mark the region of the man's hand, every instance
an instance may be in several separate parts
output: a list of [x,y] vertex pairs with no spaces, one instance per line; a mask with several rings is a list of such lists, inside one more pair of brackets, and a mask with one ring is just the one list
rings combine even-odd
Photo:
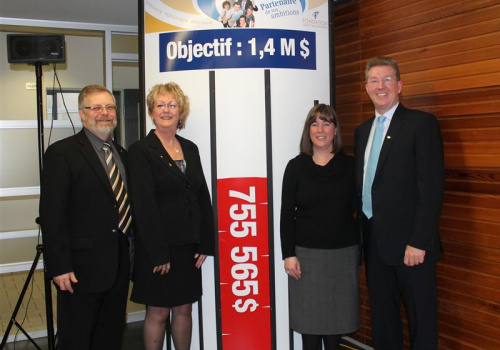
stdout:
[[404,264],[407,266],[415,266],[423,263],[425,258],[426,251],[407,245],[406,247],[404,259]]
[[68,291],[71,293],[75,292],[74,291],[72,287],[72,283],[77,283],[78,281],[76,278],[75,274],[72,272],[64,274],[57,276],[56,275],[53,279],[54,283],[58,285],[59,289],[62,291]]
[[161,265],[160,265],[153,268],[153,274],[157,273],[158,272],[161,274],[159,275],[163,275],[168,273],[170,269],[170,263],[165,264]]

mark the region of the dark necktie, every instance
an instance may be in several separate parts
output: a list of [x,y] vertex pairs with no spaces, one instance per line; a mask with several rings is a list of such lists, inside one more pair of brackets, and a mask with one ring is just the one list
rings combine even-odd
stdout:
[[109,143],[105,142],[102,147],[105,153],[105,159],[108,169],[108,174],[115,197],[118,205],[119,221],[118,227],[122,233],[128,235],[128,230],[129,230],[132,219],[127,191],[122,177],[120,173],[119,169],[114,161],[112,152],[111,147]]
[[362,209],[367,218],[369,219],[373,216],[372,207],[372,200],[371,191],[374,178],[377,167],[379,157],[383,139],[384,129],[384,123],[388,117],[383,116],[379,116],[377,120],[377,124],[372,142],[372,144],[368,160],[366,167],[364,184],[363,189],[363,196],[362,201],[363,205]]

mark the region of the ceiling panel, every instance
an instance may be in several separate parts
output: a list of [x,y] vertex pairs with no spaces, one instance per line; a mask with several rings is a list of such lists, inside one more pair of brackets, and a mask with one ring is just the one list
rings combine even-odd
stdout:
[[138,25],[138,0],[34,0],[0,0],[0,17],[29,19],[32,20],[43,20],[62,21],[106,24],[136,26]]

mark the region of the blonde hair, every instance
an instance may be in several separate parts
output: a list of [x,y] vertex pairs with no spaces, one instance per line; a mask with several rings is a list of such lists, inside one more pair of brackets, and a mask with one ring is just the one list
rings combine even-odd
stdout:
[[146,101],[148,109],[149,114],[151,115],[157,99],[159,95],[167,94],[168,93],[173,95],[176,101],[180,108],[179,121],[177,128],[179,130],[185,128],[186,123],[190,110],[190,102],[188,96],[185,95],[183,91],[178,84],[172,82],[164,84],[158,84],[152,87],[147,97]]

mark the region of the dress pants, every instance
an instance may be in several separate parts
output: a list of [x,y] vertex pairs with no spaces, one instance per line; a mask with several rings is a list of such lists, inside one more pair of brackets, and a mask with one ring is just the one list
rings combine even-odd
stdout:
[[305,350],[340,350],[340,345],[341,335],[318,335],[302,334],[302,349]]
[[58,350],[117,350],[121,349],[126,317],[126,310],[130,272],[130,266],[128,240],[125,235],[120,234],[119,242],[120,246],[120,261],[115,283],[110,290],[99,293],[71,293],[58,290],[57,295],[57,320],[58,328],[57,332],[58,344]]
[[374,349],[379,350],[403,350],[403,325],[401,317],[401,301],[403,301],[408,321],[411,350],[438,350],[437,289],[436,280],[436,261],[425,259],[423,264],[411,267],[405,266],[403,262],[399,265],[392,266],[385,264],[380,255],[375,235],[370,232],[371,220],[363,219],[363,226],[365,249],[366,278],[369,293]]

